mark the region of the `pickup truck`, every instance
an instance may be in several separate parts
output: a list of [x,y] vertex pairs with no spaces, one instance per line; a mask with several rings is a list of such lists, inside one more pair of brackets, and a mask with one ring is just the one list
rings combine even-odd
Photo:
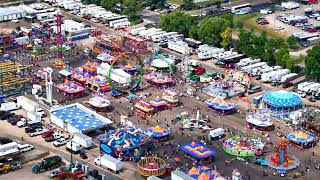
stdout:
[[46,143],[47,142],[51,142],[61,138],[63,137],[59,134],[52,134],[54,135],[45,138]]
[[20,128],[25,127],[27,124],[27,120],[25,118],[21,118],[21,120],[17,122],[17,126]]
[[45,131],[45,130],[41,128],[39,128],[35,129],[35,130],[28,133],[29,136],[32,137],[40,135],[44,133]]
[[68,142],[67,141],[65,138],[62,138],[58,139],[55,141],[53,143],[54,146],[57,147],[64,145]]

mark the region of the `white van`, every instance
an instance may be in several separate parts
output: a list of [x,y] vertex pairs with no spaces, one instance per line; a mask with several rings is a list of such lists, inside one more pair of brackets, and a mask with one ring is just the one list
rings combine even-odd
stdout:
[[18,145],[18,149],[20,153],[22,153],[32,150],[34,147],[32,145],[28,144],[24,144],[22,145]]
[[225,130],[222,128],[216,128],[218,129],[211,130],[208,135],[208,139],[210,140],[213,139],[220,138],[225,134]]

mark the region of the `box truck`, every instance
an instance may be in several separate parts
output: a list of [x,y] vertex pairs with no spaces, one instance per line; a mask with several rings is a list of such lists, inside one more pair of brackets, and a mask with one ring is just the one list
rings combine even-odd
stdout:
[[36,112],[39,107],[39,104],[24,96],[18,96],[17,98],[17,102],[18,106],[26,110],[27,111],[31,111]]
[[73,133],[72,141],[80,145],[85,148],[88,148],[92,146],[92,138],[79,132],[74,132],[76,133]]
[[68,141],[66,145],[66,150],[71,151],[74,153],[79,153],[80,152],[82,147],[81,146],[80,144],[74,142]]
[[1,105],[0,109],[3,111],[10,111],[14,110],[19,109],[19,105],[18,107],[17,103],[13,102],[8,102],[4,103],[1,103]]
[[97,165],[102,166],[117,173],[122,169],[122,162],[119,160],[110,156],[111,155],[104,154],[106,155],[100,156],[94,160],[94,163]]
[[211,130],[208,135],[208,139],[211,139],[209,140],[213,139],[220,138],[225,134],[225,130],[222,128],[216,128],[218,129]]

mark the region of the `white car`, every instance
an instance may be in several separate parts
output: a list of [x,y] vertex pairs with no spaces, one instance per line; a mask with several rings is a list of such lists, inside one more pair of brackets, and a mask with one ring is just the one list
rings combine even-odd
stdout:
[[12,22],[17,23],[20,21],[17,19],[12,19]]
[[56,147],[58,147],[66,144],[67,142],[68,141],[64,138],[61,138],[53,142],[53,145]]
[[275,26],[275,30],[283,30],[284,28],[284,27],[280,25],[276,25],[278,26]]
[[303,24],[301,23],[297,23],[296,22],[295,27],[303,27]]
[[18,145],[18,149],[20,153],[26,152],[31,150],[35,147],[29,144],[24,144],[22,145]]
[[100,21],[98,19],[94,18],[92,18],[91,21],[95,23],[98,23]]
[[76,16],[81,17],[83,16],[81,15],[83,14],[79,13],[77,14],[76,15]]

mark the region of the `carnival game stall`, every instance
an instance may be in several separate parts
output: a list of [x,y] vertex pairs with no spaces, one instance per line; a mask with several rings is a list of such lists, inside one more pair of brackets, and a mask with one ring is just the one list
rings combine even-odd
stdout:
[[91,98],[88,102],[90,104],[91,108],[95,109],[96,111],[103,112],[107,111],[110,108],[111,104],[111,103],[105,95],[95,95],[95,96]]
[[92,76],[97,74],[97,63],[95,62],[88,62],[82,66],[83,72],[84,73],[89,73],[91,77]]
[[170,138],[171,130],[163,128],[158,125],[150,128],[147,128],[146,131],[147,133],[152,134],[152,141],[156,142],[160,142],[168,140]]
[[294,131],[296,132],[292,132],[287,135],[287,140],[288,138],[289,142],[291,142],[300,146],[305,147],[309,147],[313,145],[315,145],[313,144],[317,141],[315,141],[315,137],[313,135],[306,133],[302,131]]
[[135,104],[134,107],[134,114],[135,114],[141,117],[145,118],[145,117],[153,115],[155,112],[155,110],[149,102],[142,100],[141,100]]
[[110,86],[106,78],[102,76],[98,75],[97,76],[93,76],[88,79],[87,78],[86,84],[87,88],[92,91],[97,92],[105,93],[106,92],[110,91]]
[[153,176],[160,176],[165,174],[166,172],[166,162],[162,159],[158,157],[146,157],[142,159],[138,162],[138,170],[139,174],[146,177]]
[[170,106],[178,106],[180,102],[180,101],[178,97],[178,92],[174,90],[164,90],[163,94],[162,96],[163,100],[168,101],[166,102],[170,103]]
[[116,158],[118,158],[122,160],[127,160],[131,158],[129,157],[134,157],[135,159],[140,158],[139,147],[145,143],[148,142],[151,136],[142,129],[134,126],[127,126],[129,127],[115,129],[100,135],[96,138],[100,141],[100,151],[103,153],[108,154]]
[[227,153],[233,156],[242,157],[248,157],[258,155],[262,155],[262,151],[264,147],[264,143],[262,143],[260,138],[248,137],[233,136],[225,141],[223,144],[223,150]]
[[263,95],[261,100],[262,106],[262,107],[266,109],[270,109],[272,111],[272,115],[278,117],[288,117],[291,111],[295,111],[300,109],[302,104],[302,98],[297,94],[290,92],[282,90],[279,91],[269,92]]
[[194,143],[196,142],[192,142],[180,146],[180,149],[184,152],[186,157],[190,159],[196,164],[205,164],[210,162],[215,158],[213,157],[216,152],[213,149],[209,148],[202,144]]
[[209,99],[204,102],[211,108],[217,111],[225,113],[231,112],[231,111],[235,110],[236,106],[236,104],[234,103],[229,102],[231,101],[224,100],[220,98],[212,98],[214,99]]
[[246,119],[246,120],[250,126],[252,126],[260,130],[270,130],[273,125],[273,121],[269,110],[261,109],[254,111],[252,114],[247,116]]
[[83,91],[84,93],[85,88],[83,87],[79,84],[73,81],[70,81],[66,80],[65,82],[61,84],[57,84],[56,87],[58,91],[59,92],[66,96],[66,95],[75,97],[80,95]]
[[187,174],[193,178],[193,179],[198,180],[212,180],[220,176],[221,176],[219,172],[213,169],[203,165],[199,165],[199,166],[192,167],[188,172]]
[[169,87],[167,86],[172,86],[174,81],[173,80],[172,78],[167,75],[164,74],[159,72],[153,72],[149,74],[143,76],[146,81],[152,85],[157,86],[155,87],[161,88],[166,86]]
[[156,98],[150,101],[149,102],[149,103],[156,111],[160,111],[165,110],[168,108],[167,104],[168,106],[168,102],[159,97],[156,97]]
[[72,72],[71,74],[71,78],[79,83],[83,85],[85,85],[86,82],[89,77],[90,79],[90,74],[88,73],[84,73],[82,69],[80,71],[76,72]]

